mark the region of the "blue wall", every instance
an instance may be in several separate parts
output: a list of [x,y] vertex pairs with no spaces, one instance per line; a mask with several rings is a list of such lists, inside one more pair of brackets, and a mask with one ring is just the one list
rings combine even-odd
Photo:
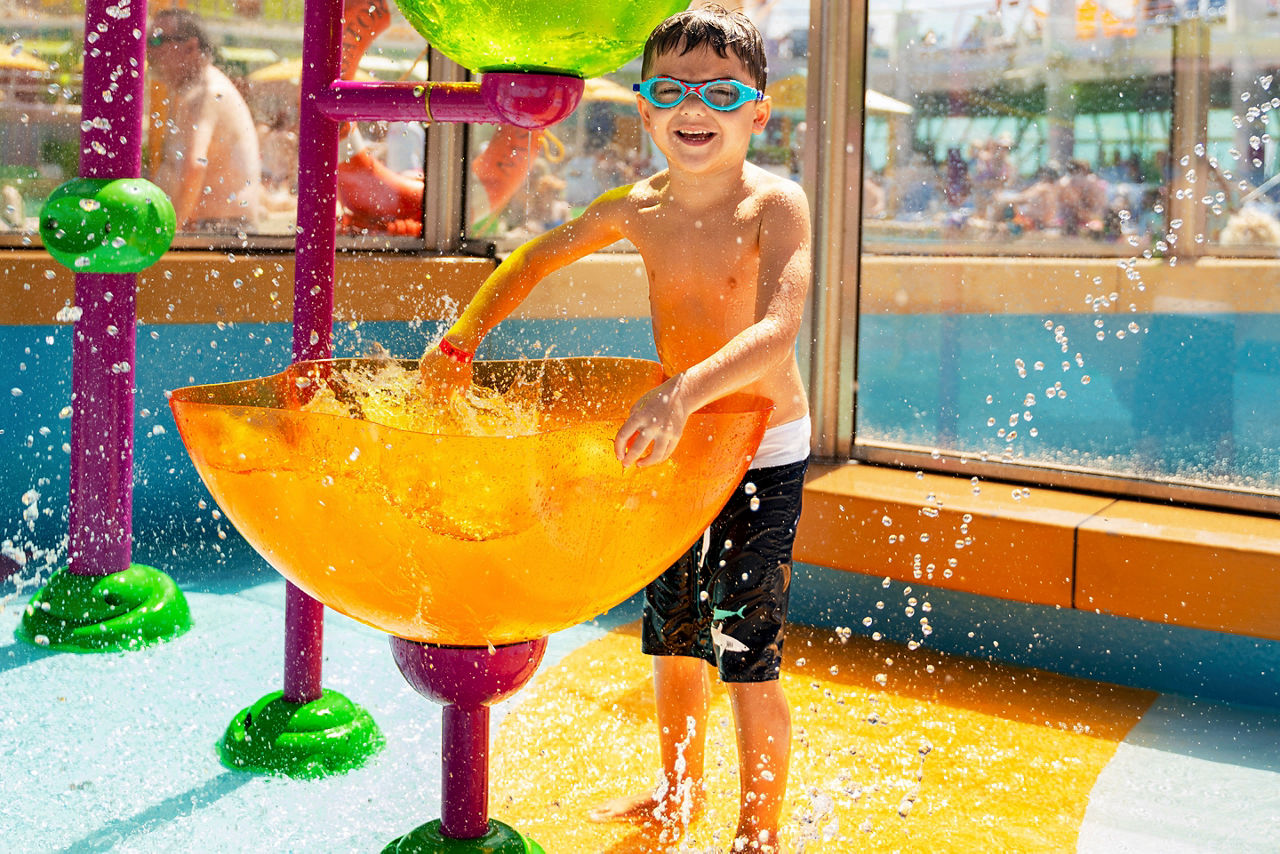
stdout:
[[[916,585],[907,593],[899,582],[885,588],[881,579],[800,564],[795,574],[792,619],[807,624],[846,627],[864,636],[878,630],[890,642],[919,641],[925,650],[988,658],[1100,680],[1280,707],[1280,644],[1076,611],[1029,606]],[[289,364],[291,330],[288,324],[142,325],[138,334],[135,472],[135,558],[167,570],[187,589],[222,589],[272,578],[272,574],[216,512],[182,446],[165,399],[165,391],[186,385],[234,380],[278,372]],[[61,446],[69,440],[70,421],[58,415],[70,402],[71,327],[67,326],[0,327],[0,364],[8,366],[0,422],[0,538],[54,551],[60,563],[65,557],[68,459]],[[647,319],[507,321],[488,338],[479,356],[492,359],[525,357],[593,355],[655,357]],[[354,329],[335,327],[335,355],[357,355],[375,340],[398,356],[415,357],[438,332],[434,324],[364,323]],[[905,382],[891,393],[909,400],[920,377],[938,372],[922,342],[937,342],[937,330],[917,321],[910,329],[883,327],[873,334],[899,338],[877,358],[899,361],[893,371]],[[22,518],[22,495],[33,488],[40,493],[40,516],[30,525]],[[922,636],[919,621],[927,600],[932,635]],[[863,400],[885,396],[885,387],[865,389]],[[0,599],[12,595],[15,583],[0,581]],[[626,616],[638,616],[634,601],[617,609]],[[906,616],[907,598],[917,598],[916,614]],[[886,382],[890,375],[883,364],[877,367]]]

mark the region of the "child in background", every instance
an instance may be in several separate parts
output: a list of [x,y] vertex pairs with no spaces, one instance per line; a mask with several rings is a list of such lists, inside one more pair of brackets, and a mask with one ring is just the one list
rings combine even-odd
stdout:
[[751,136],[764,130],[770,115],[763,39],[745,15],[710,6],[677,14],[659,25],[646,42],[637,105],[643,125],[667,160],[667,168],[644,180],[603,193],[577,218],[520,246],[493,272],[456,323],[421,359],[425,388],[461,390],[470,379],[470,360],[480,342],[549,273],[623,238],[633,242],[645,262],[655,343],[667,380],[636,402],[614,441],[622,465],[658,466],[673,453],[691,412],[739,390],[767,397],[775,403],[768,430],[745,478],[701,541],[646,589],[642,649],[653,656],[663,780],[656,787],[592,809],[593,820],[636,819],[660,823],[666,842],[673,842],[700,807],[710,686],[707,662],[727,685],[736,725],[741,789],[734,850],[776,851],[790,755],[791,713],[778,681],[789,590],[792,547],[809,453],[810,421],[795,348],[811,277],[809,213],[800,187],[745,161]]

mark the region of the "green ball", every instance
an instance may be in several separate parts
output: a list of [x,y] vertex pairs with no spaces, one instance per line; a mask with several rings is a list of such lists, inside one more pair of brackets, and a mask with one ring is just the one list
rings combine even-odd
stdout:
[[650,32],[662,20],[689,7],[687,0],[453,0],[397,0],[401,13],[433,47],[472,71],[521,71],[565,74],[584,78],[600,76],[618,69],[640,53]]
[[176,216],[172,203],[164,192],[151,182],[140,178],[105,179],[76,178],[58,187],[45,202],[40,215],[40,231],[45,247],[57,261],[75,272],[100,273],[135,273],[149,267],[167,251],[176,233]]

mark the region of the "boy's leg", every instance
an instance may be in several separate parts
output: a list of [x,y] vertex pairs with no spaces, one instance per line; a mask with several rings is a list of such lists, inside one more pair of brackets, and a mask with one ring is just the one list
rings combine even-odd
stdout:
[[703,801],[702,781],[705,757],[705,736],[709,704],[709,670],[705,662],[694,657],[660,655],[653,657],[658,730],[663,776],[663,781],[658,787],[611,800],[592,809],[588,815],[594,822],[630,818],[653,821],[673,827],[683,826],[701,809]]
[[730,683],[728,687],[735,721],[739,759],[740,793],[739,823],[735,835],[735,850],[780,852],[778,838],[790,758],[791,732],[790,708],[780,683],[775,680],[755,683]]
[[705,734],[710,691],[708,666],[715,656],[700,643],[699,602],[696,571],[703,557],[703,544],[697,543],[646,588],[642,627],[642,651],[653,657],[656,702],[663,780],[659,787],[612,800],[590,810],[589,817],[596,822],[628,818],[655,822],[674,828],[684,823],[689,815],[701,808]]
[[728,685],[735,720],[740,770],[740,811],[734,850],[780,852],[778,836],[789,767],[791,731],[790,709],[779,681],[791,572],[792,547],[801,504],[806,461],[752,470],[726,506],[713,535],[717,549],[706,586],[712,619],[710,630],[716,646],[720,678]]
[[703,802],[703,776],[705,764],[705,746],[710,697],[709,667],[701,659],[679,656],[659,656],[654,658],[655,692],[660,748],[664,779],[661,817],[667,822],[680,821],[685,824],[691,816],[700,810]]

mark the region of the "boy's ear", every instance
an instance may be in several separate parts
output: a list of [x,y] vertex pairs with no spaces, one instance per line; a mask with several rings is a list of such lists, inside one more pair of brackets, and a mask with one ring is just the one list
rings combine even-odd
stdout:
[[766,95],[762,100],[755,103],[755,109],[752,132],[754,134],[763,132],[771,115],[772,103],[771,96]]
[[643,96],[638,93],[635,95],[637,108],[642,125],[642,129],[647,132],[652,132],[651,123],[651,112],[650,114],[651,105],[645,100]]

